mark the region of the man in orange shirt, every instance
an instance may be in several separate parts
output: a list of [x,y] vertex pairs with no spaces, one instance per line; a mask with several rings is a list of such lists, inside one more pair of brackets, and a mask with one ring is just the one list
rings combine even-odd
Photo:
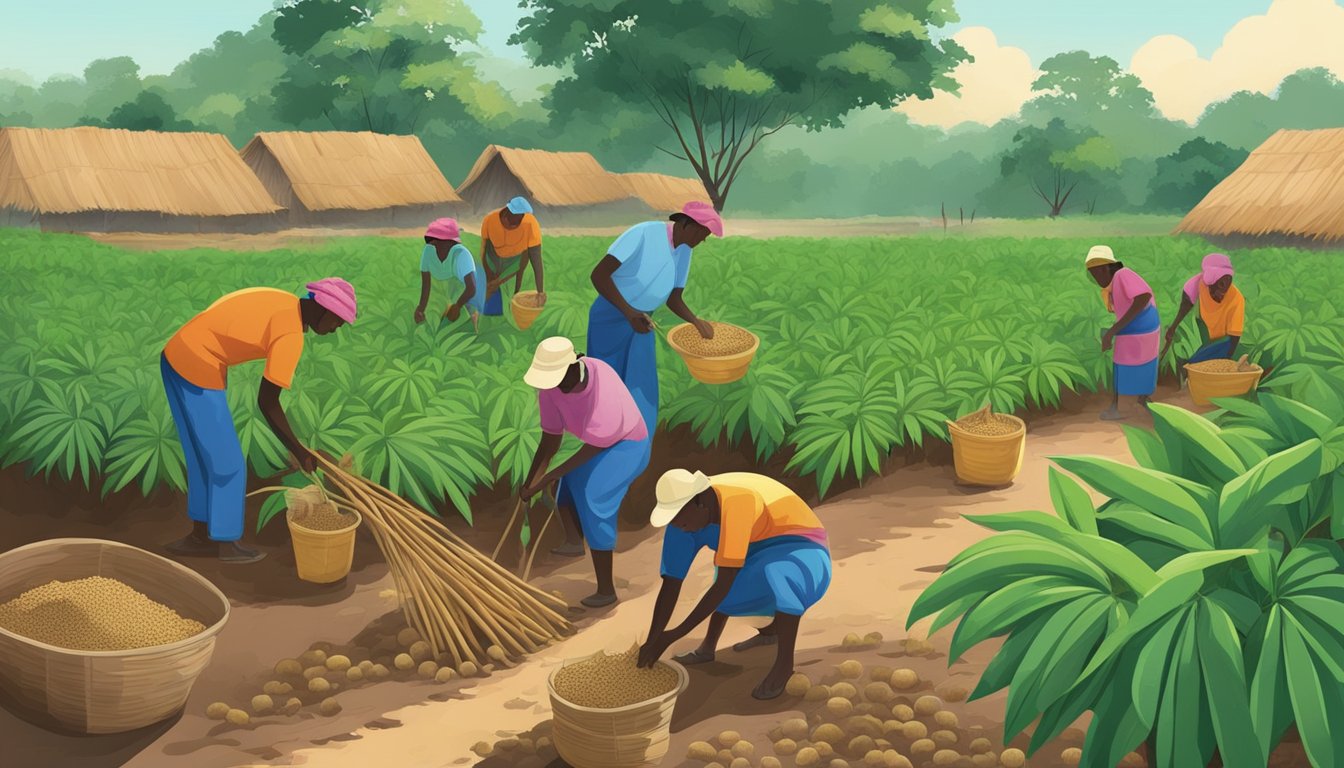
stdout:
[[[714,661],[720,635],[729,616],[770,616],[774,619],[755,636],[733,647],[739,651],[762,645],[777,644],[775,662],[752,696],[763,701],[780,696],[794,669],[794,651],[801,615],[824,595],[831,580],[831,562],[824,528],[808,504],[779,481],[754,473],[728,473],[711,476],[676,468],[665,473],[656,485],[657,504],[650,518],[654,527],[666,527],[661,564],[662,584],[653,613],[648,639],[640,651],[639,666],[652,666],[673,642],[685,636],[708,617],[710,621],[705,639],[695,651],[676,657],[679,662],[693,664]],[[666,629],[680,594],[681,585],[698,552],[705,547],[715,551],[716,580],[684,621],[672,630]]]
[[247,467],[225,395],[229,367],[261,358],[266,361],[257,400],[266,422],[305,472],[315,471],[318,459],[294,435],[279,400],[280,389],[289,389],[303,349],[305,331],[325,335],[356,319],[355,290],[341,278],[328,278],[307,284],[307,298],[271,288],[246,289],[226,295],[182,326],[168,341],[161,356],[161,375],[185,456],[188,484],[188,514],[194,525],[191,533],[166,547],[177,555],[216,556],[227,562],[255,562],[265,555],[241,545]]
[[1245,298],[1233,283],[1235,272],[1230,260],[1226,255],[1214,253],[1203,257],[1200,272],[1189,279],[1183,287],[1179,309],[1175,319],[1166,332],[1166,339],[1160,357],[1164,357],[1173,344],[1179,326],[1192,309],[1199,307],[1198,316],[1203,344],[1185,363],[1196,363],[1214,359],[1229,359],[1234,357],[1243,333],[1245,317]]
[[[534,270],[535,287],[541,301],[545,301],[541,247],[542,243],[541,230],[528,201],[521,196],[511,199],[506,206],[487,215],[481,224],[482,258],[488,284],[493,285],[500,276],[508,277],[507,269],[515,268],[515,293],[521,291],[523,277],[529,262]],[[503,313],[502,289],[493,288],[488,293],[483,314],[497,316]]]

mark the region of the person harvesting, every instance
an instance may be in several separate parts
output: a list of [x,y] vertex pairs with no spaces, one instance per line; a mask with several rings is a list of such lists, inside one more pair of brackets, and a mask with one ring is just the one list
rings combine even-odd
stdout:
[[[596,592],[581,601],[583,605],[595,608],[616,603],[613,575],[613,560],[617,534],[617,513],[630,486],[650,461],[651,432],[628,389],[610,365],[600,360],[577,354],[571,341],[562,337],[543,339],[523,380],[537,390],[542,434],[521,495],[525,502],[559,479],[556,501],[567,542],[552,552],[567,556],[582,556],[585,539],[592,558],[596,582]],[[567,431],[584,443],[577,453],[556,467],[550,466]]]
[[1103,300],[1117,320],[1102,335],[1101,347],[1104,352],[1113,350],[1114,380],[1112,404],[1100,416],[1107,420],[1123,419],[1118,407],[1119,396],[1136,396],[1140,405],[1146,407],[1151,400],[1157,381],[1160,320],[1151,289],[1141,276],[1118,261],[1109,246],[1099,245],[1090,249],[1085,259],[1085,267],[1101,288]]
[[[639,653],[638,665],[650,668],[671,645],[709,618],[707,633],[697,650],[675,658],[684,665],[713,662],[719,639],[729,616],[770,616],[773,620],[754,637],[734,646],[734,651],[772,644],[777,646],[774,664],[751,695],[764,701],[781,695],[794,669],[794,652],[801,616],[828,591],[832,568],[825,529],[811,508],[793,491],[772,478],[752,473],[728,473],[711,476],[676,468],[662,475],[656,487],[657,504],[650,517],[653,527],[666,527],[660,568],[662,583],[653,611],[648,638]],[[667,629],[686,576],[700,549],[713,549],[716,575],[712,585],[680,625]]]
[[310,473],[317,468],[317,457],[295,437],[280,401],[280,390],[290,388],[304,345],[304,333],[327,335],[356,320],[357,309],[354,288],[342,278],[330,277],[307,284],[305,298],[272,288],[250,288],[225,295],[182,326],[165,344],[160,363],[162,378],[185,458],[188,484],[187,505],[192,531],[166,547],[173,555],[216,556],[227,562],[255,562],[265,555],[239,544],[243,531],[246,464],[228,405],[226,386],[230,367],[260,358],[266,361],[257,397],[263,418],[303,471]]
[[483,270],[471,253],[460,241],[460,227],[454,218],[440,218],[429,224],[424,237],[425,245],[420,259],[421,293],[414,315],[415,323],[423,323],[431,288],[431,280],[459,280],[463,285],[463,292],[447,308],[443,316],[452,321],[457,320],[463,307],[467,308],[474,328],[479,331],[479,317],[484,308],[484,295],[487,283]]
[[712,324],[697,317],[683,299],[689,276],[692,251],[711,234],[723,237],[723,220],[709,203],[689,202],[667,222],[652,221],[634,225],[616,239],[590,275],[598,295],[590,309],[587,340],[590,355],[609,364],[629,388],[651,432],[657,425],[658,401],[655,343],[651,313],[664,304],[677,316],[694,325],[703,338],[713,338]]
[[523,196],[512,198],[503,208],[486,215],[481,225],[482,257],[490,287],[484,306],[484,314],[497,317],[503,313],[502,291],[495,287],[511,274],[515,277],[515,293],[521,291],[523,278],[529,264],[533,267],[535,288],[541,303],[545,301],[543,273],[541,229],[530,204]]
[[1245,314],[1245,298],[1233,283],[1235,272],[1227,255],[1215,253],[1204,256],[1200,272],[1189,279],[1183,287],[1179,309],[1173,322],[1166,332],[1164,345],[1158,359],[1164,358],[1173,344],[1178,327],[1195,306],[1199,307],[1198,319],[1203,343],[1187,362],[1196,363],[1214,359],[1229,359],[1235,356],[1244,328]]

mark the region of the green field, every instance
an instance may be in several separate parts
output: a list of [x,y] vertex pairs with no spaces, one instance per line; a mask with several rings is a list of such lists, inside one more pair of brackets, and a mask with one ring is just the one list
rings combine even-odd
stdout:
[[[360,297],[360,323],[329,338],[309,338],[293,391],[284,398],[299,437],[333,453],[353,452],[363,473],[424,504],[450,503],[469,519],[471,494],[500,480],[520,483],[539,435],[534,393],[520,379],[536,341],[553,333],[572,337],[581,350],[593,290],[587,276],[608,242],[605,238],[552,237],[546,243],[549,307],[534,327],[521,333],[506,319],[485,317],[478,337],[467,323],[414,325],[419,244],[412,240],[344,239],[319,247],[251,253],[204,250],[140,253],[99,245],[84,238],[0,229],[0,320],[7,336],[0,355],[0,438],[5,466],[18,464],[104,490],[184,486],[181,455],[160,384],[157,359],[164,341],[182,322],[226,292],[260,284],[298,291],[305,281],[335,274],[353,281]],[[748,446],[761,458],[789,449],[793,472],[814,476],[823,494],[839,477],[872,475],[894,449],[944,437],[943,422],[989,402],[1000,411],[1057,403],[1062,391],[1095,390],[1110,374],[1098,340],[1108,316],[1081,263],[1090,239],[714,239],[696,251],[687,300],[701,315],[750,327],[763,341],[749,377],[724,387],[695,383],[670,348],[659,346],[663,427],[688,423],[702,441]],[[1249,307],[1247,339],[1266,361],[1282,362],[1316,356],[1339,361],[1344,322],[1332,298],[1344,276],[1344,263],[1326,254],[1263,249],[1233,254]],[[1113,238],[1115,251],[1157,287],[1164,320],[1173,316],[1176,295],[1209,246],[1194,238]],[[233,373],[230,397],[248,460],[258,476],[272,475],[286,459],[255,408],[257,364]],[[442,311],[448,289],[436,285],[430,310]],[[1189,321],[1181,344],[1189,351],[1197,340]],[[677,322],[663,309],[660,325]]]

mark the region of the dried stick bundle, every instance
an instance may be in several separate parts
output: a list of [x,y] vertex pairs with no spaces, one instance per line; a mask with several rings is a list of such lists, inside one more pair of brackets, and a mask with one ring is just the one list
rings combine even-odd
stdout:
[[362,514],[390,567],[407,622],[430,644],[436,654],[449,654],[456,666],[467,660],[480,664],[504,661],[487,653],[490,646],[498,646],[507,659],[517,659],[569,634],[571,623],[559,612],[565,608],[564,602],[516,577],[449,530],[441,521],[377,484],[350,473],[326,459],[321,459],[331,502]]

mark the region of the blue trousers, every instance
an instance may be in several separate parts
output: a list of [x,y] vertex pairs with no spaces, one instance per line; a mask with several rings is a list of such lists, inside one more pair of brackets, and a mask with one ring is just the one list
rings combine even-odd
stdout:
[[210,539],[217,541],[238,541],[243,533],[246,474],[246,464],[228,404],[225,390],[204,389],[189,382],[174,370],[165,357],[161,355],[161,373],[169,405],[184,453],[188,485],[188,513],[191,520],[206,523]]
[[597,551],[613,551],[616,547],[618,512],[630,486],[644,471],[650,459],[651,437],[639,441],[623,440],[602,451],[561,478],[556,500],[558,505],[575,508],[579,514],[580,524],[589,549]]
[[799,536],[778,536],[754,543],[749,548],[743,566],[717,611],[729,616],[771,616],[777,613],[800,616],[820,599],[828,589],[832,573],[832,564],[828,549],[818,542]]
[[590,308],[587,338],[587,354],[610,365],[620,377],[633,397],[643,417],[650,435],[654,433],[658,420],[659,394],[656,364],[656,332],[636,333],[621,312],[603,297],[598,296]]
[[[484,308],[481,314],[485,316],[501,316],[503,312],[503,292],[504,284],[501,284],[497,290],[486,298],[484,302]],[[496,272],[496,276],[504,274],[512,266],[516,268],[521,267],[521,255],[508,258],[501,258],[497,256],[490,255],[490,266]]]

